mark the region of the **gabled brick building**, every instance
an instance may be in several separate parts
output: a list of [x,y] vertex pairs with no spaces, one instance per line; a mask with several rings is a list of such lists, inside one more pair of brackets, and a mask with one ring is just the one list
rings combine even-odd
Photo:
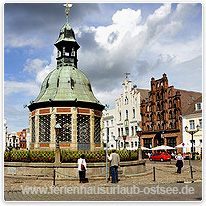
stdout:
[[26,145],[26,140],[27,134],[26,133],[26,129],[24,129],[20,132],[17,132],[17,134],[19,137],[19,147],[22,149],[26,149],[27,148]]
[[182,142],[182,115],[188,108],[194,99],[198,98],[202,93],[174,89],[174,86],[169,86],[168,81],[166,74],[163,74],[163,78],[156,80],[151,77],[151,89],[148,93],[148,98],[146,98],[142,101],[140,106],[140,110],[142,121],[140,125],[143,131],[140,141],[142,146],[149,148],[164,144],[169,146],[174,147]]

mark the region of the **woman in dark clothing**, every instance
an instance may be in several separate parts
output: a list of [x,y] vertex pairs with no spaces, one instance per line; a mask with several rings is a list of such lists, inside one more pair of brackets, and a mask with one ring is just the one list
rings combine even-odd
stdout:
[[182,153],[179,153],[176,160],[177,172],[177,173],[181,173],[181,168],[183,167],[184,161],[183,163],[183,158],[181,154]]

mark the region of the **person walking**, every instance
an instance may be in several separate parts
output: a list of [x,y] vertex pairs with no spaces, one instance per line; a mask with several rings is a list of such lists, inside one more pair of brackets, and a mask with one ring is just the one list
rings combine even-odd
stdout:
[[176,161],[177,173],[179,173],[180,175],[181,171],[182,166],[183,168],[184,163],[183,158],[180,152],[177,156]]
[[78,158],[78,164],[79,178],[79,183],[84,183],[85,179],[85,174],[87,169],[86,164],[85,157],[83,153],[80,158],[79,160]]
[[118,183],[118,168],[120,161],[119,153],[118,155],[116,152],[116,150],[112,150],[112,154],[109,156],[107,156],[109,160],[110,162],[111,160],[111,171],[112,179],[112,183]]

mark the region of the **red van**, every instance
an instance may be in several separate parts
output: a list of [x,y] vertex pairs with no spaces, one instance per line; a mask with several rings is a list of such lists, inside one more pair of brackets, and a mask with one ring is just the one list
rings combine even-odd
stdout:
[[150,155],[150,161],[156,160],[160,160],[162,162],[168,160],[172,159],[171,158],[171,155],[170,155],[166,153],[157,153]]

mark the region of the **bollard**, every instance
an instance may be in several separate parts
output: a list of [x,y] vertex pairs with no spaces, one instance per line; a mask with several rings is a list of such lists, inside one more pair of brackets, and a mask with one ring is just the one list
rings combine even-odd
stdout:
[[193,179],[193,175],[192,166],[190,165],[191,177],[192,181]]
[[54,168],[53,175],[53,186],[55,186],[55,170]]
[[170,160],[170,166],[171,164],[171,158]]
[[153,167],[153,173],[154,177],[153,181],[155,181],[155,167]]

